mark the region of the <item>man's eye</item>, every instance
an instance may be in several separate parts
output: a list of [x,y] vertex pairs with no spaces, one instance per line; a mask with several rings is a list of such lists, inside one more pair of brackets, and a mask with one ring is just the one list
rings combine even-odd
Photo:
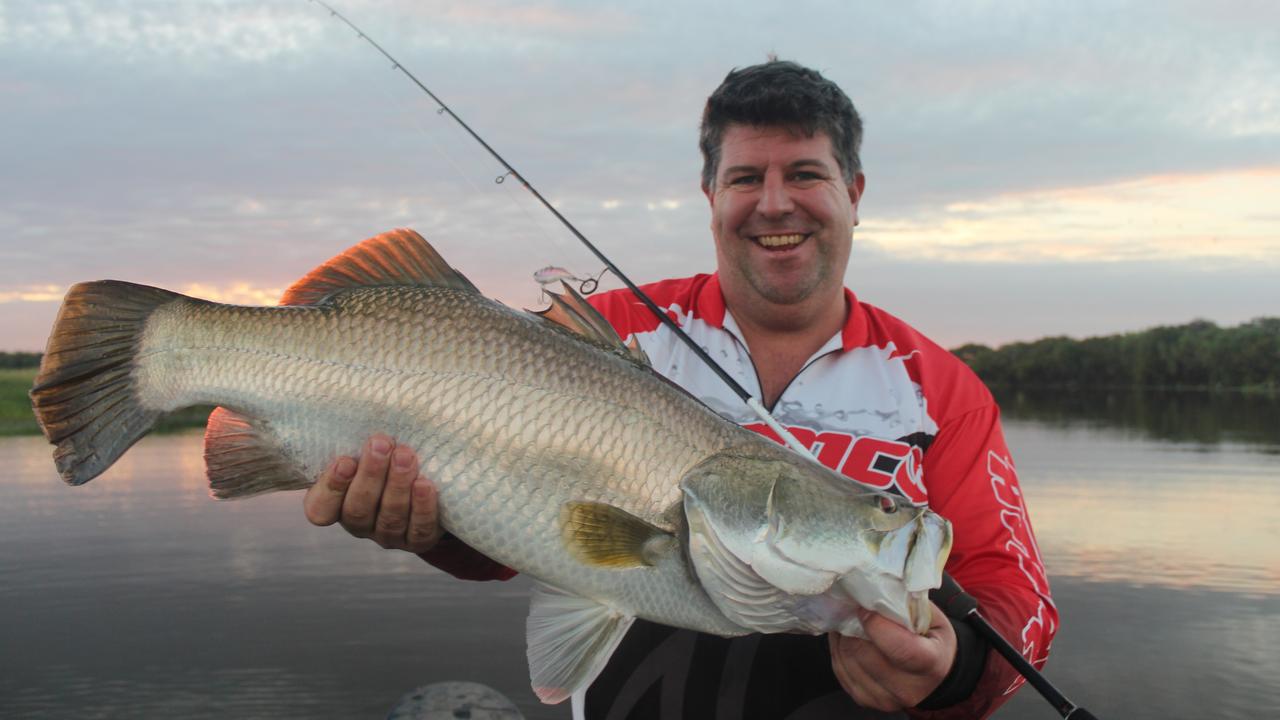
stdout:
[[809,171],[798,171],[792,174],[792,179],[799,181],[813,181],[822,180],[823,176],[817,172]]
[[754,184],[759,182],[759,176],[753,175],[744,175],[730,178],[727,182],[728,185],[735,186],[741,186]]

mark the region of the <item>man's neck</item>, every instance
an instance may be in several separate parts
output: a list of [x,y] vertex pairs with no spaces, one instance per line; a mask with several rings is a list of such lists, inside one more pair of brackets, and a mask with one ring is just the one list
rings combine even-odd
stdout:
[[843,327],[848,312],[842,288],[838,288],[838,297],[814,298],[817,302],[782,306],[768,304],[736,303],[726,296],[726,306],[731,313],[746,343],[759,376],[764,404],[771,408],[782,392],[803,367],[806,361]]

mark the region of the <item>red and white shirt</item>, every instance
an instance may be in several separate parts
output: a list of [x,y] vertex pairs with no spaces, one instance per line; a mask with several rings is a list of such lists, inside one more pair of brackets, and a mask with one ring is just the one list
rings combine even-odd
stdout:
[[[978,601],[986,618],[1035,665],[1042,666],[1059,621],[1010,455],[1001,432],[998,409],[988,389],[964,363],[899,319],[858,299],[846,288],[847,320],[842,330],[814,354],[778,398],[771,412],[824,464],[857,481],[880,488],[894,487],[915,502],[924,502],[953,523],[954,543],[946,569]],[[676,382],[726,418],[778,439],[704,363],[627,290],[623,288],[589,299],[626,341],[634,337],[659,373]],[[716,274],[657,282],[641,288],[741,385],[760,398],[760,385],[746,344],[724,302]],[[981,680],[969,700],[929,716],[979,717],[990,713],[1023,681],[1002,658],[990,652]]]

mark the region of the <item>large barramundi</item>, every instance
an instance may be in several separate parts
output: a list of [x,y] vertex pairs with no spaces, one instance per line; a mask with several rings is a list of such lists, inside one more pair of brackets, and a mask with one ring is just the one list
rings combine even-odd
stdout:
[[74,285],[61,307],[31,398],[63,479],[78,486],[103,472],[164,413],[195,404],[216,404],[205,435],[205,454],[212,493],[223,499],[307,486],[338,454],[356,454],[363,437],[386,431],[421,454],[421,471],[436,482],[442,527],[484,554],[538,580],[528,623],[528,656],[533,687],[542,700],[554,703],[586,689],[635,618],[726,636],[756,632],[861,633],[856,610],[869,607],[923,633],[929,625],[928,589],[938,586],[950,542],[950,525],[934,513],[867,488],[726,420],[650,369],[637,347],[625,347],[603,318],[571,291],[541,314],[516,311],[484,297],[413,231],[398,230],[367,240],[321,266],[288,290],[280,307],[227,306],[129,282],[103,281]]

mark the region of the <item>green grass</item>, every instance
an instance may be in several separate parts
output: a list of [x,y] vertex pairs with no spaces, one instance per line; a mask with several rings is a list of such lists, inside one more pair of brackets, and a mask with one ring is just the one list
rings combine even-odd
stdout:
[[34,434],[39,432],[27,394],[31,387],[36,373],[36,368],[20,368],[16,369],[0,369],[0,436],[9,435]]
[[[0,436],[39,434],[40,430],[35,420],[27,393],[32,387],[37,368],[19,368],[15,369],[0,369]],[[198,406],[184,409],[163,417],[157,424],[155,430],[160,432],[171,431],[204,426],[212,407]]]

